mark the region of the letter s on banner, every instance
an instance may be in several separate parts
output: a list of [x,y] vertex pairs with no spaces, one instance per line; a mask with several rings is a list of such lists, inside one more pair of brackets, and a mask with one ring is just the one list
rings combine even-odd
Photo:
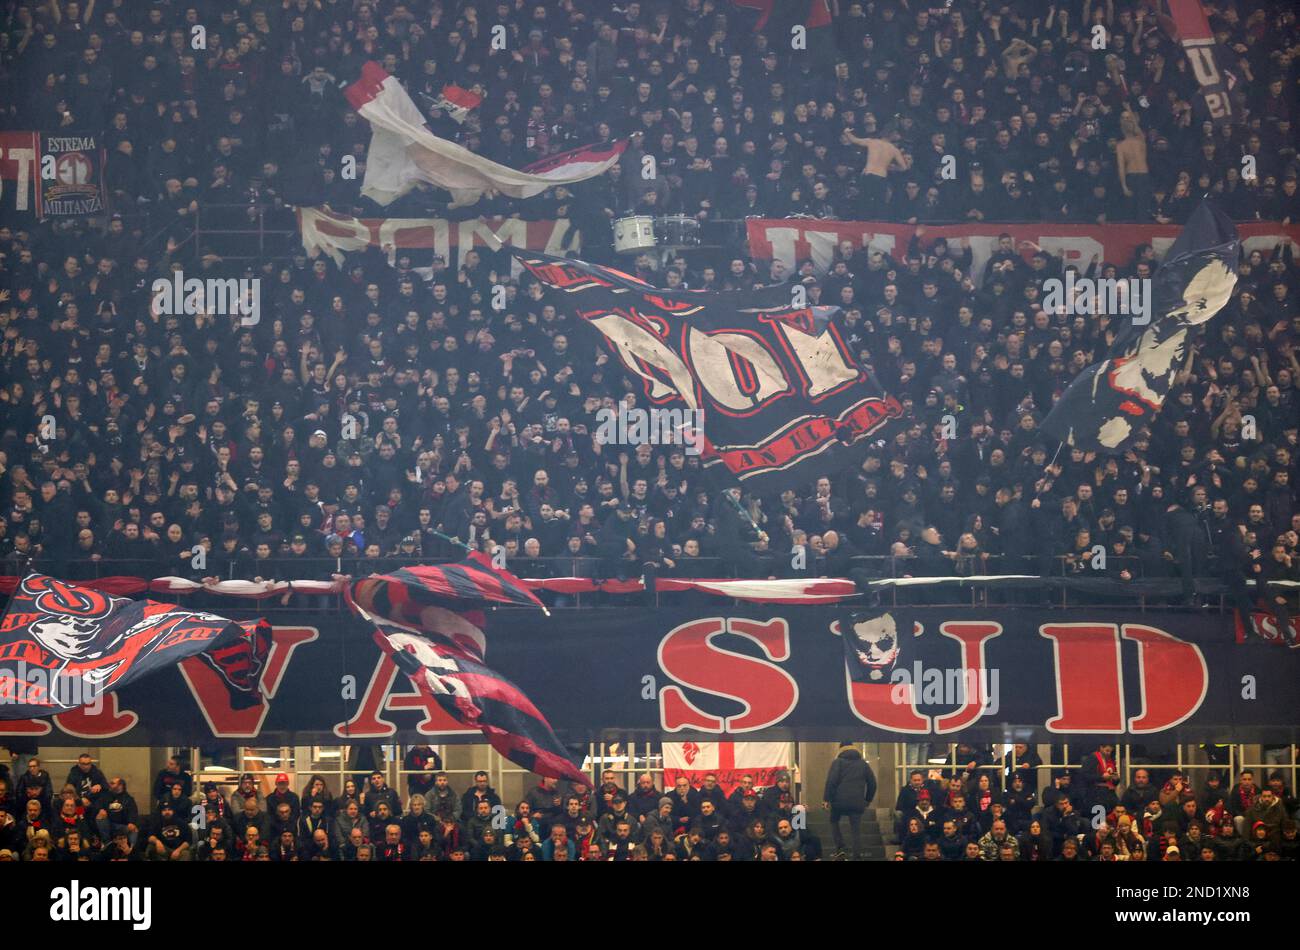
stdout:
[[[674,627],[661,641],[656,652],[660,668],[670,679],[689,689],[740,703],[746,711],[731,717],[711,715],[692,703],[677,685],[664,686],[659,693],[660,726],[665,732],[695,731],[719,734],[737,734],[765,729],[782,721],[797,705],[799,692],[797,681],[776,664],[790,657],[789,625],[783,617],[764,622],[736,618],[706,617]],[[760,659],[723,649],[712,640],[725,632],[750,639],[759,646],[767,659]]]

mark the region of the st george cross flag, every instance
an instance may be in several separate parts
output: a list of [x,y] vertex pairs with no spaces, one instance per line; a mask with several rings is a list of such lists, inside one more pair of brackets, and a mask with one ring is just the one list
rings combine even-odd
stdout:
[[481,662],[481,658],[446,638],[423,636],[410,628],[382,621],[356,606],[361,618],[374,625],[374,641],[423,694],[432,699],[459,723],[480,729],[491,746],[508,760],[532,772],[589,786],[592,780],[569,758],[546,718],[513,683]]
[[372,135],[361,193],[384,207],[411,190],[419,182],[425,182],[450,191],[456,205],[472,205],[483,193],[496,192],[515,198],[530,198],[551,187],[579,182],[602,174],[618,161],[628,142],[582,148],[547,158],[544,165],[520,171],[491,161],[458,144],[436,136],[429,129],[421,113],[399,81],[374,62],[364,64],[360,78],[343,90],[349,104],[372,125]]
[[442,92],[438,99],[434,101],[434,105],[458,123],[464,123],[470,112],[481,104],[482,96],[453,84],[449,84],[443,88]]
[[788,771],[793,760],[791,742],[694,742],[689,740],[662,744],[665,790],[672,788],[679,777],[686,777],[694,787],[699,787],[706,774],[715,774],[725,794],[730,795],[745,775],[752,777],[756,790],[774,785],[779,772]]
[[1114,338],[1107,358],[1086,368],[1071,384],[1042,423],[1043,430],[1068,445],[1090,451],[1121,453],[1143,427],[1149,426],[1162,407],[1177,374],[1186,361],[1189,333],[1215,316],[1229,301],[1237,279],[1238,236],[1234,222],[1206,200],[1192,214],[1156,272],[1149,295],[1148,324],[1136,324],[1132,315],[1111,315]]
[[554,301],[600,332],[633,381],[640,382],[652,407],[684,408],[702,431],[706,469],[718,469],[745,488],[762,493],[797,486],[818,474],[853,465],[889,420],[901,416],[901,407],[854,358],[829,317],[836,308],[793,307],[790,287],[723,293],[661,290],[615,269],[516,249],[515,255],[531,275],[559,296]]
[[219,616],[160,603],[116,597],[44,575],[32,574],[20,581],[0,625],[0,719],[31,718],[54,715],[96,702],[105,694],[197,654],[221,676],[230,692],[232,708],[247,708],[260,700],[260,677],[270,650],[271,629],[264,619],[238,623]]

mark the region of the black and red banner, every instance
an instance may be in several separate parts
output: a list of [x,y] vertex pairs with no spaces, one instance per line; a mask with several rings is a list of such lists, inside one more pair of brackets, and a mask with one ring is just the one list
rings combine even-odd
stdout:
[[106,156],[101,140],[94,132],[58,132],[41,134],[41,152],[37,212],[42,217],[82,216],[103,213],[106,209],[106,192],[104,179]]
[[33,214],[37,212],[40,192],[37,186],[39,174],[40,134],[35,132],[0,131],[0,212],[7,214]]
[[1209,118],[1217,125],[1226,125],[1232,121],[1233,115],[1229,92],[1234,79],[1222,66],[1224,59],[1211,27],[1203,4],[1198,0],[1168,0],[1172,32],[1182,46],[1198,85]]
[[21,580],[0,623],[0,721],[74,713],[86,707],[104,708],[104,700],[116,691],[193,657],[224,687],[226,701],[232,709],[245,709],[259,703],[259,679],[271,646],[271,626],[261,619],[237,623],[217,615],[150,601],[131,601],[36,573]]
[[652,406],[682,407],[701,416],[705,467],[725,471],[734,481],[759,492],[778,491],[807,482],[813,475],[852,465],[889,419],[901,417],[901,407],[855,359],[828,316],[836,308],[794,305],[801,287],[768,287],[750,293],[661,290],[617,270],[572,260],[516,251],[516,256],[533,277],[562,296],[556,303],[599,331],[633,382],[640,385]]
[[[895,608],[856,611],[841,607],[721,607],[712,610],[600,608],[552,611],[551,617],[512,608],[486,610],[487,664],[526,695],[565,745],[615,737],[626,740],[914,741],[916,737],[986,741],[1213,741],[1288,743],[1300,740],[1300,651],[1260,641],[1235,644],[1230,616],[1080,607],[1067,611],[1043,609]],[[208,740],[291,744],[387,741],[482,742],[481,729],[455,720],[437,700],[419,690],[372,639],[374,626],[342,613],[283,612],[277,621],[256,705],[235,710],[221,677],[200,658],[192,656],[109,695],[100,713],[76,711],[44,719],[0,721],[0,736],[21,734],[49,744],[181,745]]]

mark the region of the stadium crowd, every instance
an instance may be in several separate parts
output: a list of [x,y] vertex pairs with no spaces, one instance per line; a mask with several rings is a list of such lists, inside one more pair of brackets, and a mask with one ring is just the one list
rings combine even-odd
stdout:
[[779,772],[772,787],[757,790],[747,775],[729,797],[709,774],[697,789],[681,777],[672,790],[657,788],[650,772],[639,775],[631,791],[619,786],[616,772],[606,771],[597,789],[544,778],[513,806],[503,803],[485,771],[476,772],[468,789],[455,790],[432,748],[417,745],[406,754],[407,766],[430,770],[408,775],[405,797],[386,783],[383,771],[346,781],[341,790],[332,790],[322,776],[312,775],[299,795],[291,790],[288,774],[275,775],[274,790],[264,795],[253,773],[243,774],[228,795],[213,781],[198,786],[175,758],[158,774],[143,812],[121,777],[105,777],[88,754],[81,756],[58,791],[37,758],[14,783],[0,777],[0,861],[511,861],[715,861],[821,860],[821,845],[795,809],[789,772]]
[[900,846],[895,860],[1126,861],[1295,861],[1300,852],[1297,828],[1300,806],[1280,771],[1270,772],[1265,783],[1257,784],[1255,770],[1241,769],[1234,784],[1221,770],[1208,769],[1199,783],[1182,769],[1133,768],[1130,783],[1122,783],[1115,745],[1101,744],[1083,757],[1077,768],[1054,770],[1050,787],[1039,789],[1040,759],[1032,748],[1019,743],[998,762],[985,748],[959,742],[945,770],[912,771],[894,806]]
[[[120,776],[108,777],[83,753],[58,789],[35,756],[16,780],[0,774],[0,861],[554,861],[778,861],[855,860],[862,856],[858,823],[876,795],[875,777],[855,746],[843,742],[822,796],[832,818],[833,849],[812,831],[789,772],[776,772],[773,786],[758,788],[747,774],[728,795],[711,772],[695,787],[685,776],[661,791],[652,773],[637,774],[634,788],[622,788],[615,771],[606,771],[597,789],[542,778],[518,803],[504,803],[483,771],[464,790],[454,788],[429,745],[409,748],[405,795],[387,784],[382,770],[346,780],[341,790],[315,774],[295,793],[286,774],[278,774],[269,793],[250,772],[226,790],[211,780],[200,785],[173,757],[140,803]],[[1300,855],[1296,821],[1300,805],[1277,771],[1261,785],[1247,768],[1230,784],[1221,772],[1210,769],[1199,789],[1184,771],[1137,767],[1123,786],[1113,745],[1102,745],[1084,756],[1078,767],[1053,773],[1052,785],[1040,792],[1038,755],[1023,745],[996,762],[987,748],[960,744],[943,768],[914,772],[896,800],[896,860],[1069,861],[1295,861]],[[852,837],[846,843],[838,823],[847,816]]]
[[[1244,581],[1297,578],[1298,270],[1289,245],[1243,255],[1231,303],[1199,333],[1162,414],[1122,457],[1063,450],[1036,430],[1053,401],[1108,345],[1105,320],[1042,310],[1043,281],[1064,274],[1061,259],[1005,236],[981,274],[970,274],[970,247],[931,238],[925,227],[939,221],[1182,221],[1204,193],[1238,219],[1296,220],[1295,96],[1300,29],[1287,2],[1222,3],[1210,20],[1231,61],[1234,122],[1211,123],[1183,51],[1142,3],[957,1],[943,6],[834,0],[832,25],[808,29],[806,50],[756,27],[756,10],[724,2],[395,3],[334,0],[155,2],[48,0],[13,4],[0,43],[0,128],[97,130],[104,138],[111,219],[36,223],[8,215],[0,228],[0,560],[10,574],[35,566],[76,580],[102,574],[307,578],[362,572],[381,559],[454,556],[444,536],[505,552],[518,573],[739,575],[1087,573],[1101,544],[1114,583],[1161,577],[1220,578],[1247,610]],[[742,245],[680,253],[646,277],[668,286],[728,288],[804,280],[814,301],[838,303],[840,333],[906,410],[903,423],[869,451],[859,469],[735,507],[719,496],[684,447],[600,445],[597,411],[645,402],[599,341],[538,284],[509,278],[509,260],[484,248],[456,268],[431,255],[351,254],[342,268],[298,250],[245,265],[193,239],[201,206],[243,222],[319,203],[359,216],[567,215],[585,238],[584,257],[611,260],[610,221],[630,213],[682,213],[708,223],[756,215],[888,220],[915,224],[915,237],[897,260],[845,243],[827,273],[755,266]],[[339,91],[371,58],[402,79],[438,133],[515,168],[572,145],[632,136],[621,164],[599,178],[524,201],[491,196],[466,210],[425,188],[379,210],[341,170],[344,155],[364,159],[370,132]],[[252,327],[227,314],[162,315],[152,304],[151,283],[178,265],[190,276],[260,278],[262,319]],[[433,106],[446,82],[484,94],[464,125]],[[1129,260],[1092,262],[1095,277],[1150,276],[1156,255],[1146,244]],[[508,287],[504,309],[489,306],[495,284]],[[1243,155],[1255,158],[1259,174],[1243,178]],[[657,175],[635,174],[654,155]]]

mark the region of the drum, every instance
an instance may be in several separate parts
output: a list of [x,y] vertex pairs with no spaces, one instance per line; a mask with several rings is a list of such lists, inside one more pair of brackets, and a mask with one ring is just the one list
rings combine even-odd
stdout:
[[656,246],[654,219],[648,216],[630,216],[615,220],[613,225],[614,249],[621,253],[638,252]]
[[660,238],[659,243],[661,247],[676,248],[696,247],[700,245],[700,223],[697,219],[683,215],[661,217],[656,220],[656,225]]

